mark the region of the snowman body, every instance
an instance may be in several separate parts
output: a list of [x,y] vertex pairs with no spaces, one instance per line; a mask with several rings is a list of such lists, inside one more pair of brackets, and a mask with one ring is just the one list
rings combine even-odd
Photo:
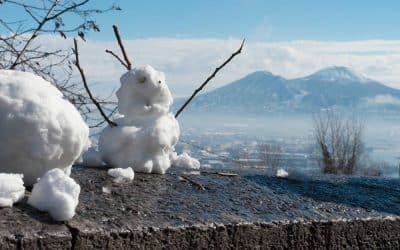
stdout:
[[165,82],[165,77],[163,73],[155,70],[150,66],[146,66],[130,70],[120,78],[121,86],[117,91],[118,107],[121,117],[115,120],[118,126],[114,127],[106,127],[102,132],[99,139],[99,148],[103,161],[111,166],[124,168],[131,167],[137,172],[154,173],[164,174],[167,169],[171,166],[171,156],[174,151],[174,147],[178,140],[180,133],[179,125],[173,114],[169,110],[173,100],[172,96]]

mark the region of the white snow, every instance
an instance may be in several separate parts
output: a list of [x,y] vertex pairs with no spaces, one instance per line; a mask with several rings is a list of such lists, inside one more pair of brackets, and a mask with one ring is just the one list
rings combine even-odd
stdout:
[[111,189],[108,187],[102,187],[102,192],[106,194],[111,194]]
[[12,207],[13,204],[23,199],[25,193],[25,189],[23,179],[22,181],[23,175],[19,174],[12,174],[0,173],[0,207]]
[[126,181],[132,181],[134,178],[134,172],[132,168],[130,167],[128,168],[117,168],[109,169],[108,172],[109,175],[115,178],[114,181],[115,182],[120,183]]
[[58,221],[63,221],[70,220],[75,214],[75,210],[79,202],[80,187],[73,179],[68,176],[60,169],[52,169],[46,173],[34,186],[31,195],[28,200],[28,203],[39,210],[48,212],[52,218]]
[[124,74],[121,78],[121,87],[117,90],[118,104],[118,108],[121,116],[114,121],[119,125],[116,127],[106,127],[100,135],[99,142],[99,149],[103,160],[109,165],[120,168],[132,167],[134,171],[140,172],[164,174],[171,165],[170,155],[174,152],[174,147],[178,140],[180,133],[179,125],[173,114],[169,110],[173,100],[170,92],[165,82],[164,74],[155,70],[150,66],[136,68]]
[[183,154],[173,157],[172,165],[176,166],[177,167],[189,169],[199,169],[200,167],[200,162],[196,159],[192,157],[186,152],[183,153]]
[[143,67],[138,67],[122,75],[120,80],[121,86],[116,93],[118,100],[118,107],[119,113],[123,115],[127,124],[137,126],[143,126],[149,121],[151,122],[156,119],[167,114],[168,114],[170,106],[172,105],[173,99],[170,91],[165,82],[165,78],[164,73],[157,71],[150,66],[145,66]]
[[23,174],[25,185],[31,185],[36,182],[36,179],[51,169],[58,168],[69,174],[73,163],[89,145],[89,129],[74,106],[63,98],[62,93],[50,83],[42,78],[31,73],[8,70],[0,70],[0,142],[0,163],[0,172]]
[[281,168],[282,169],[278,169],[276,173],[276,176],[280,178],[285,178],[289,176],[287,175],[289,175],[287,171]]
[[103,161],[102,160],[101,155],[95,147],[90,147],[87,151],[83,153],[82,158],[82,164],[83,166],[92,167],[99,167],[105,165]]

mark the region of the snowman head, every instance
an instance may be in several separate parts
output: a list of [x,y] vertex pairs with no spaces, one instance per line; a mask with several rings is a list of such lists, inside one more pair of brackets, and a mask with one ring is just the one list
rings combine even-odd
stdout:
[[118,108],[120,113],[130,120],[135,120],[139,121],[144,119],[160,117],[168,112],[173,100],[171,93],[165,82],[165,76],[163,72],[157,71],[152,66],[136,67],[123,75],[120,80],[121,86],[116,93],[118,100]]

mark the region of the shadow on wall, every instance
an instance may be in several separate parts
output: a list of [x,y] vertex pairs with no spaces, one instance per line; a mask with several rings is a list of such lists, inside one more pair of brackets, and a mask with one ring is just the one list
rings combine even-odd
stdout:
[[400,215],[400,180],[396,179],[390,179],[359,177],[348,177],[327,175],[319,177],[297,177],[284,179],[280,178],[270,177],[262,175],[255,175],[244,177],[254,182],[261,186],[265,186],[276,192],[305,197],[310,198],[316,201],[325,202],[330,202],[352,206],[396,215]]

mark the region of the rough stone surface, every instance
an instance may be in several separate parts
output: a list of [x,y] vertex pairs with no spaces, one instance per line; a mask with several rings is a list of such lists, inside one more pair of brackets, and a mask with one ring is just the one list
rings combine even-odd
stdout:
[[[72,176],[82,187],[77,214],[72,220],[66,223],[56,223],[45,213],[39,212],[27,205],[25,200],[11,208],[0,209],[0,249],[190,249],[318,249],[322,248],[335,249],[347,248],[356,249],[400,249],[400,180],[353,177],[318,176],[310,177],[298,175],[287,179],[268,176],[261,170],[228,170],[238,173],[238,177],[229,177],[213,174],[189,175],[190,179],[203,185],[207,190],[201,190],[195,185],[181,179],[182,173],[173,171],[165,175],[136,174],[133,183],[115,184],[107,174],[106,170],[75,167]],[[107,187],[112,193],[103,192],[103,187]]]

